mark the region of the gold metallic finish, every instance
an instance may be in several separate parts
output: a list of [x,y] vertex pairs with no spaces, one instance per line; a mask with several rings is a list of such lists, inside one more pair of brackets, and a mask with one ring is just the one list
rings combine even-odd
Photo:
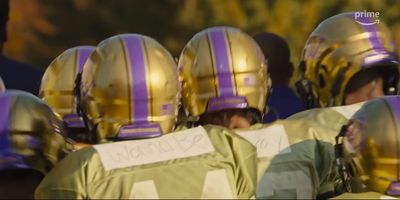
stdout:
[[51,109],[45,102],[31,94],[21,91],[13,90],[9,90],[0,94],[0,103],[2,106],[3,115],[1,113],[0,128],[1,126],[0,135],[4,134],[9,136],[1,136],[2,140],[8,141],[1,141],[2,146],[0,160],[0,168],[6,167],[13,168],[25,167],[35,169],[44,173],[48,172],[52,167],[68,153],[72,151],[72,144],[66,141],[66,132],[62,121]]
[[[367,68],[375,67],[374,63],[370,65],[367,63],[376,60],[383,60],[397,57],[392,37],[386,25],[382,22],[368,26],[364,26],[358,23],[350,13],[343,13],[327,19],[319,24],[317,28],[312,32],[307,41],[304,48],[301,60],[305,63],[305,79],[311,81],[313,94],[317,99],[321,107],[334,106],[342,105],[345,87],[352,76],[360,70]],[[337,85],[336,94],[332,92]]]
[[400,130],[400,98],[397,96],[387,96],[382,98],[369,101],[353,116],[349,123],[349,127],[347,130],[344,141],[344,155],[346,163],[351,163],[355,172],[354,178],[357,178],[366,185],[368,190],[376,191],[382,193],[390,194],[390,185],[400,181]]
[[[191,116],[198,116],[206,112],[211,99],[225,96],[221,93],[225,92],[229,96],[239,96],[244,97],[247,103],[247,107],[253,108],[264,114],[267,97],[270,92],[270,86],[267,73],[267,63],[259,47],[253,39],[245,33],[236,28],[228,27],[213,27],[204,30],[198,33],[187,43],[180,56],[178,65],[180,74],[180,79],[182,82],[182,100],[185,107]],[[213,31],[219,31],[223,32],[223,40],[219,44],[226,45],[226,53],[229,66],[229,78],[223,77],[227,82],[231,81],[232,88],[225,87],[226,91],[221,91],[222,85],[220,76],[217,71],[216,49],[221,47],[214,44],[211,38]],[[228,99],[225,101],[217,102],[216,104],[220,103],[225,104],[236,104],[239,99]]]
[[52,61],[46,70],[41,82],[39,93],[39,97],[41,97],[47,104],[51,106],[53,110],[63,117],[68,114],[76,114],[76,104],[73,90],[76,77],[79,71],[80,65],[80,61],[81,51],[91,51],[95,48],[91,46],[79,46],[77,47],[71,48],[65,51]]
[[[124,34],[109,38],[101,42],[89,58],[82,73],[81,94],[80,104],[88,119],[89,125],[91,129],[96,128],[96,133],[100,141],[121,136],[125,134],[136,134],[138,130],[147,130],[152,131],[154,127],[140,127],[135,130],[124,130],[120,127],[145,123],[160,125],[163,134],[169,133],[173,129],[178,111],[178,107],[180,96],[180,86],[178,78],[177,66],[171,55],[165,48],[152,38],[136,34]],[[133,38],[140,40],[140,50],[143,55],[141,58],[132,57],[130,50],[134,47],[128,42]],[[137,66],[131,66],[135,59],[143,59],[144,68],[143,71],[132,71],[132,69],[138,70]],[[143,73],[144,77],[138,77],[135,81],[135,73]],[[144,86],[139,93],[133,92],[138,89],[138,84]],[[146,113],[144,118],[140,118],[139,110]],[[140,96],[141,102],[135,102],[134,99]],[[142,107],[134,106],[138,103],[142,103]],[[145,83],[140,80],[139,79],[145,79]]]

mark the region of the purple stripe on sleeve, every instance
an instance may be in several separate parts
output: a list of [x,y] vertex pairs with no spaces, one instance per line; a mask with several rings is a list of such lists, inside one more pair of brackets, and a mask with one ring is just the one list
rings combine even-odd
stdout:
[[144,55],[141,38],[137,36],[131,36],[129,37],[125,37],[124,40],[126,47],[128,55],[128,61],[130,64],[131,69],[130,73],[131,73],[132,82],[133,108],[132,112],[133,114],[133,119],[134,123],[147,123],[148,121],[147,116],[148,118],[148,97],[146,77],[146,71],[145,66]]
[[228,54],[227,43],[224,31],[225,30],[218,29],[210,31],[210,35],[212,47],[214,55],[215,62],[217,75],[219,86],[219,92],[221,97],[225,97],[234,96],[235,94],[234,93],[232,81],[232,73],[230,69],[229,59]]

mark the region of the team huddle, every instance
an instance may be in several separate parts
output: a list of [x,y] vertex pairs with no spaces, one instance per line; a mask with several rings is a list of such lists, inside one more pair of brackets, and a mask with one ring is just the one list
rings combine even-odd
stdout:
[[[400,196],[400,115],[399,78],[399,60],[391,34],[384,23],[364,25],[355,21],[355,13],[342,13],[322,21],[310,35],[303,50],[300,67],[303,76],[297,84],[298,92],[309,109],[295,114],[286,119],[262,124],[263,116],[269,112],[267,101],[272,92],[268,63],[268,55],[264,55],[259,46],[252,37],[237,28],[224,26],[208,28],[194,35],[184,48],[177,61],[157,40],[138,34],[122,34],[105,39],[96,46],[79,46],[66,50],[49,65],[42,79],[38,97],[26,92],[1,87],[0,100],[3,110],[0,114],[0,197],[5,198],[71,199],[184,198],[244,198],[324,199],[333,198],[375,198]],[[366,17],[357,17],[366,22],[373,19]]]

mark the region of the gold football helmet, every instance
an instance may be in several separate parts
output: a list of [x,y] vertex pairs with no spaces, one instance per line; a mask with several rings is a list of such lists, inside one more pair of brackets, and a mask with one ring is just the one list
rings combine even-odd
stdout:
[[204,30],[198,33],[187,43],[180,56],[178,65],[182,84],[183,103],[191,116],[196,117],[203,114],[224,109],[241,108],[253,108],[260,112],[260,115],[264,113],[266,104],[267,97],[270,91],[270,82],[267,73],[267,65],[264,56],[255,41],[248,35],[237,28],[227,27],[213,27]]
[[68,127],[75,128],[84,128],[85,126],[81,117],[77,115],[77,111],[74,93],[74,85],[77,74],[82,72],[83,67],[87,59],[94,49],[94,46],[78,46],[67,50],[53,60],[46,70],[41,82],[39,93],[39,95],[47,104],[51,106],[53,110],[61,116]]
[[345,97],[344,92],[349,81],[357,72],[368,69],[372,69],[376,70],[383,76],[384,84],[384,91],[386,95],[398,94],[399,69],[398,66],[398,59],[395,46],[391,34],[386,26],[383,22],[377,23],[373,18],[356,16],[356,13],[344,13],[336,15],[321,22],[308,38],[303,51],[300,67],[303,71],[304,78],[297,83],[298,91],[308,105],[308,107],[322,107],[342,105]]
[[34,169],[44,173],[50,170],[54,164],[72,150],[72,145],[65,140],[66,133],[61,120],[53,112],[49,106],[45,104],[42,100],[29,93],[15,90],[9,90],[0,94],[0,103],[1,107],[0,118],[0,169],[25,168]]
[[374,191],[391,195],[400,196],[400,123],[400,96],[386,96],[368,101],[358,112],[357,111],[347,125],[343,127],[337,139],[336,151],[339,165],[346,190],[350,192],[359,192],[365,190]]
[[89,58],[84,67],[80,89],[79,102],[80,107],[91,132],[97,136],[97,141],[101,143],[105,139],[131,139],[153,137],[168,133],[173,129],[177,114],[180,97],[180,88],[176,63],[170,54],[165,48],[152,38],[136,34],[125,34],[112,37],[102,41]]

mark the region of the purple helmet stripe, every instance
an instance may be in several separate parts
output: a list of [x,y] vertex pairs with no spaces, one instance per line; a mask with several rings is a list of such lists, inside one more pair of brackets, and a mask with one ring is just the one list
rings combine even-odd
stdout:
[[131,94],[133,95],[133,110],[132,108],[133,122],[136,123],[147,123],[148,121],[147,116],[148,118],[148,97],[146,77],[146,73],[144,55],[141,38],[137,36],[131,36],[127,37],[124,37],[124,43],[125,43],[128,55],[128,61],[131,67],[130,73],[132,81],[132,90]]
[[90,48],[83,48],[79,50],[78,57],[79,55],[78,62],[78,67],[79,71],[77,71],[77,73],[81,73],[83,69],[84,65],[86,61],[92,52],[94,50]]
[[384,48],[381,42],[378,37],[377,32],[376,26],[372,18],[364,16],[355,18],[355,13],[353,13],[353,19],[355,19],[358,23],[362,25],[363,29],[371,35],[369,38],[369,40],[372,46],[373,50],[379,50],[377,51],[384,50]]
[[[3,95],[5,96],[0,97],[0,110],[1,108],[0,117],[0,150],[2,150],[8,151],[10,149],[10,145],[8,137],[9,137],[8,123],[9,119],[9,115],[11,104],[12,99],[11,99],[7,96]],[[0,151],[0,155],[1,153],[5,153],[7,152],[2,152]]]
[[225,35],[224,30],[220,29],[218,29],[210,31],[210,38],[212,46],[215,61],[217,77],[218,78],[219,92],[220,96],[226,97],[231,96],[235,96],[232,81],[232,73],[230,67],[229,58],[228,54],[227,43]]

